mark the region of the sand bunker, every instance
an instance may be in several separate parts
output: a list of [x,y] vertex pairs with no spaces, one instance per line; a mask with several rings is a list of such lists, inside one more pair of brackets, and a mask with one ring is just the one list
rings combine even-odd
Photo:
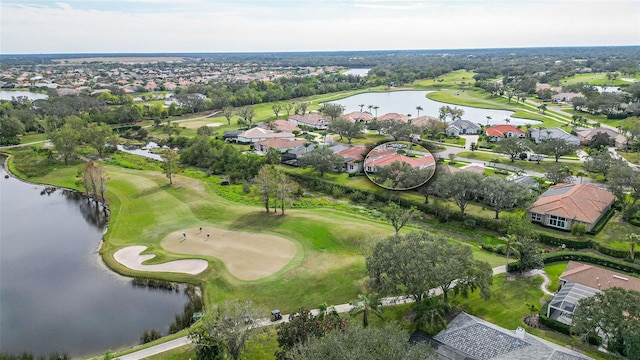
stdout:
[[201,232],[199,228],[185,230],[187,237],[183,239],[182,230],[170,234],[162,240],[161,245],[166,249],[173,252],[183,254],[194,254],[211,256],[221,260],[232,275],[243,280],[257,280],[273,274],[280,270],[295,256],[297,249],[295,243],[279,236],[268,234],[232,231],[209,227],[203,227]]
[[120,249],[114,253],[114,259],[124,266],[133,270],[143,271],[160,272],[185,273],[194,275],[202,272],[208,267],[208,262],[200,259],[180,260],[171,261],[161,264],[143,265],[144,262],[155,257],[153,254],[141,255],[140,253],[144,251],[147,247],[145,246],[131,246]]

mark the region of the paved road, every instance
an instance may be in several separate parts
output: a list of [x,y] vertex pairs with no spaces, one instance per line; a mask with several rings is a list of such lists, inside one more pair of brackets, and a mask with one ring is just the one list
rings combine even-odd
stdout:
[[[139,360],[190,344],[192,341],[186,336],[169,341],[116,358],[120,360]],[[414,303],[413,297],[402,296],[400,297],[388,297],[380,299],[382,306],[388,306],[409,303]],[[261,319],[255,321],[259,326],[270,326],[289,321],[289,315],[283,315],[282,320],[273,322],[268,319]],[[350,304],[341,304],[333,306],[338,313],[348,313],[354,306]],[[506,267],[503,265],[492,269],[494,275],[502,274],[506,272]],[[428,291],[431,296],[436,295],[442,295],[440,288],[435,288]],[[319,312],[318,308],[311,311],[316,316]]]

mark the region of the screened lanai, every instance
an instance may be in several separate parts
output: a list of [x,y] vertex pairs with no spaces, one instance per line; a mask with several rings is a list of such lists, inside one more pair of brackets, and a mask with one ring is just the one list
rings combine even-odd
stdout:
[[571,324],[571,319],[570,315],[574,313],[579,300],[593,296],[600,291],[596,289],[575,283],[567,282],[555,296],[550,303],[547,312],[547,317],[549,317],[567,324]]

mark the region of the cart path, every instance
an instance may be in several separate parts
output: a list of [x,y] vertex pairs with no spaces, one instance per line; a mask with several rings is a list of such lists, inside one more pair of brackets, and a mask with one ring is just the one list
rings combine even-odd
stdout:
[[[142,359],[193,343],[187,335],[179,338],[172,340],[115,358],[121,360],[137,360]],[[413,298],[409,296],[400,296],[396,297],[392,297],[380,298],[382,307],[415,302]],[[260,319],[256,320],[257,327],[262,327],[274,325],[289,321],[289,314],[282,315],[282,319],[277,321],[272,321],[269,319]],[[339,313],[348,313],[354,306],[349,303],[331,306],[330,308],[334,308]],[[503,265],[492,269],[494,275],[502,274],[506,272],[506,267]],[[442,293],[440,288],[435,288],[428,291],[430,296],[439,295]],[[321,310],[315,309],[310,312],[316,316]],[[543,292],[547,289],[543,287]]]

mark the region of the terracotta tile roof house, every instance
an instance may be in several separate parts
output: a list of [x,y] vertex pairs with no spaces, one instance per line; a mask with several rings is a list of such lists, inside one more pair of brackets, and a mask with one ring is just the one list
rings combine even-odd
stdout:
[[343,145],[339,145],[331,148],[335,154],[343,157],[345,161],[344,166],[344,170],[348,172],[358,172],[363,170],[363,164],[367,149],[363,146],[354,146],[346,147]]
[[567,324],[571,324],[571,316],[575,311],[579,300],[593,296],[599,292],[613,287],[617,287],[629,290],[640,291],[640,278],[635,277],[615,272],[611,270],[573,261],[569,261],[567,267],[560,277],[561,288],[549,304],[546,316]]
[[424,126],[431,125],[435,123],[437,124],[441,124],[443,122],[439,119],[431,116],[424,115],[424,116],[417,117],[412,119],[412,124],[418,126]]
[[293,115],[288,117],[288,121],[294,124],[299,125],[309,126],[315,129],[322,130],[327,129],[328,124],[330,123],[330,119],[327,118],[320,114],[306,114],[304,115]]
[[267,123],[265,122],[258,124],[258,127],[260,127],[264,129],[277,131],[286,132],[300,131],[301,129],[295,124],[291,122],[284,120],[279,119],[274,121],[273,120],[272,127],[268,127]]
[[572,99],[578,97],[583,97],[583,95],[578,93],[566,92],[562,92],[564,93],[560,93],[552,95],[552,100],[555,102],[571,102]]
[[525,132],[512,125],[495,125],[485,129],[486,135],[495,139],[510,137],[525,137]]
[[459,119],[452,122],[447,126],[446,133],[450,136],[456,136],[468,134],[473,135],[477,134],[482,131],[479,125],[468,120]]
[[451,321],[443,331],[436,335],[431,343],[438,353],[438,360],[460,360],[464,359],[487,360],[587,360],[591,358],[569,349],[529,334],[522,327],[515,330],[509,330],[462,312]]
[[286,152],[287,150],[301,146],[305,143],[305,140],[291,140],[279,138],[270,138],[256,142],[254,147],[257,151],[266,152],[271,148],[277,149],[282,153]]
[[426,154],[421,157],[411,157],[404,155],[395,153],[393,154],[389,154],[371,159],[369,155],[365,160],[365,168],[367,172],[376,172],[378,167],[388,166],[395,162],[407,163],[413,168],[423,169],[427,168],[431,166],[435,166],[436,161],[434,157],[430,154]]
[[257,142],[263,140],[271,138],[279,138],[291,140],[295,140],[295,135],[289,132],[276,132],[269,130],[264,129],[256,127],[238,134],[237,139],[238,142],[245,143]]
[[477,164],[470,164],[460,168],[459,169],[459,170],[464,171],[477,173],[482,174],[484,174],[485,170],[484,166]]
[[407,115],[396,113],[388,113],[383,115],[378,118],[379,121],[396,121],[404,123],[407,123],[409,118]]
[[527,209],[527,217],[532,221],[541,223],[542,225],[566,230],[570,230],[574,223],[583,223],[587,226],[587,231],[591,231],[598,222],[607,212],[611,207],[615,200],[615,196],[609,191],[595,186],[591,184],[559,184],[549,188],[546,192],[544,192],[534,204]]
[[607,128],[598,128],[596,129],[589,129],[577,131],[578,137],[583,145],[588,145],[596,134],[603,133],[609,134],[610,138],[614,139],[614,146],[619,149],[627,147],[627,138],[623,135],[619,133],[615,130]]
[[532,128],[529,130],[531,139],[533,139],[536,143],[540,143],[549,139],[563,139],[567,141],[567,143],[574,145],[580,145],[580,140],[578,137],[574,136],[559,128],[539,129]]
[[348,113],[343,115],[343,117],[346,121],[353,122],[361,122],[368,123],[374,119],[373,115],[368,112],[367,112],[353,111],[355,112]]

